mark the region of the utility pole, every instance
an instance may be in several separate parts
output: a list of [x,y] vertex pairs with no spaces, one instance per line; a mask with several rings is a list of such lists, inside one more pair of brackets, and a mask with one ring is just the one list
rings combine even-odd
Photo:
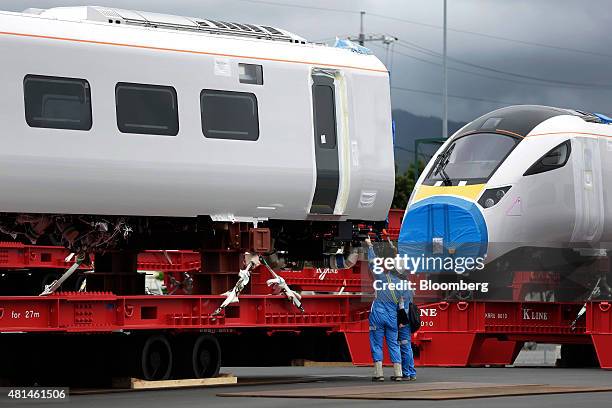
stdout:
[[447,65],[447,0],[443,0],[443,129],[442,133],[444,138],[448,138],[448,88]]
[[389,56],[391,51],[393,51],[392,46],[399,38],[382,34],[366,34],[364,28],[364,23],[365,11],[360,11],[360,31],[358,35],[359,36],[347,38],[351,41],[356,41],[359,45],[364,46],[366,42],[380,42],[386,46],[386,59],[385,63],[389,66],[390,61],[392,61]]
[[365,42],[364,23],[365,11],[361,11],[360,14],[360,31],[358,39],[359,45],[364,46]]

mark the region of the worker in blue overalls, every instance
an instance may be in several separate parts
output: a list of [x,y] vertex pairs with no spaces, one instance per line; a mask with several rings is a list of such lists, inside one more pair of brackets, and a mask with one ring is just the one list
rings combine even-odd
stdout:
[[398,275],[388,270],[375,268],[374,262],[376,258],[385,258],[391,253],[383,244],[377,254],[370,239],[368,237],[365,241],[368,247],[368,259],[373,278],[375,291],[375,298],[370,309],[369,320],[369,335],[371,352],[374,363],[374,370],[373,381],[384,381],[383,366],[383,337],[386,341],[390,358],[393,364],[394,375],[390,377],[392,381],[403,381],[402,373],[401,356],[398,338],[398,329],[397,314],[399,297],[394,290],[390,290],[387,285],[391,283],[399,284],[400,280]]
[[[398,337],[400,348],[402,364],[402,372],[403,374],[402,379],[405,381],[416,381],[416,370],[414,364],[414,360],[413,351],[411,345],[411,330],[409,325],[399,324],[399,337]],[[408,313],[410,304],[413,300],[412,290],[406,289],[401,292],[399,304],[399,308]]]
[[[413,351],[411,345],[411,330],[409,324],[402,324],[398,322],[398,330],[399,334],[398,339],[400,348],[402,364],[402,379],[405,381],[416,381],[416,370],[414,364],[414,360]],[[397,291],[399,295],[398,309],[401,309],[408,316],[410,304],[413,300],[413,293],[406,284],[406,289]],[[394,258],[397,254],[397,250],[389,240],[388,256],[393,256]],[[397,272],[401,279],[406,281],[409,271],[397,268]]]

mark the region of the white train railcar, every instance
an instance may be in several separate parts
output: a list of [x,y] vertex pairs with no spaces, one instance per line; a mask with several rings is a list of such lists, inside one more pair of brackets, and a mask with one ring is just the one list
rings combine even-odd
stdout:
[[[2,126],[2,148],[0,152],[0,212],[6,214],[81,214],[88,215],[186,218],[209,215],[213,220],[384,221],[393,197],[394,181],[389,76],[385,66],[374,56],[307,42],[302,38],[279,28],[97,7],[66,7],[20,13],[0,12],[0,53],[3,57],[0,100],[0,122]],[[16,235],[12,217],[0,223],[2,231]],[[31,223],[31,215],[17,218],[17,224]],[[45,223],[31,226],[39,234]]]
[[[612,120],[604,115],[542,106],[513,106],[494,111],[466,125],[447,140],[421,174],[409,202],[400,237],[400,249],[408,256],[442,258],[483,258],[487,265],[496,264],[497,269],[534,270],[551,268],[555,270],[575,259],[575,254],[594,256],[612,248],[612,199],[606,186],[612,184]],[[432,262],[428,271],[439,272],[443,271]],[[485,280],[495,279],[495,274],[488,273]],[[462,266],[460,273],[471,270]]]

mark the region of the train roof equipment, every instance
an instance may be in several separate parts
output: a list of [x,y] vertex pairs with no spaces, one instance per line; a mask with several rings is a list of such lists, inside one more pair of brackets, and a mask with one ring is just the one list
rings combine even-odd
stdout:
[[266,40],[281,41],[304,44],[308,41],[301,37],[282,29],[265,25],[257,25],[181,16],[98,6],[80,6],[76,7],[59,7],[47,9],[27,9],[23,13],[62,20],[99,22],[108,24],[137,26],[155,29],[164,29],[253,38]]

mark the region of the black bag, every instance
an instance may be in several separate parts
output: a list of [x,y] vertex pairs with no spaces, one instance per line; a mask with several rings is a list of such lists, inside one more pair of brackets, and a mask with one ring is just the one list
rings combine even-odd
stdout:
[[403,325],[405,326],[410,324],[408,313],[408,311],[409,310],[397,308],[397,319],[398,325]]
[[420,311],[417,305],[411,302],[407,311],[407,313],[405,311],[403,314],[407,315],[408,323],[410,327],[411,333],[417,332],[421,327],[421,322]]

